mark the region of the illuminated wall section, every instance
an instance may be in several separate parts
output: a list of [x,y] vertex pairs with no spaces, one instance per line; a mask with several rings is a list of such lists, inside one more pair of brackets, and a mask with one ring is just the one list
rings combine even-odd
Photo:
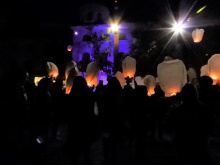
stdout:
[[[80,61],[82,59],[82,55],[85,53],[89,53],[92,60],[92,55],[91,57],[92,51],[92,45],[90,45],[86,42],[83,41],[83,36],[88,34],[91,32],[84,27],[86,26],[74,26],[73,28],[72,26],[73,34],[73,41],[72,56],[72,60],[76,62]],[[134,25],[135,24],[125,23],[124,24],[120,24],[120,30],[119,28],[120,33],[119,48],[119,52],[128,53],[129,53],[129,47],[132,42],[132,38],[131,33],[133,29]],[[110,51],[110,55],[108,58],[109,61],[113,62],[114,42],[114,34],[112,33],[110,33],[110,41],[103,44],[101,48],[101,51],[105,50],[109,45],[110,43],[111,45]],[[104,24],[95,26],[94,25],[93,32],[101,33],[99,32],[107,33],[109,27],[111,26],[108,24]]]

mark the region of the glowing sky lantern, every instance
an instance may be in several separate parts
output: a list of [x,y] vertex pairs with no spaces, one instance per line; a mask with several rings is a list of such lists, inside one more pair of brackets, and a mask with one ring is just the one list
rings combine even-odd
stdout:
[[124,76],[122,72],[118,71],[117,71],[115,75],[115,76],[119,81],[122,88],[124,88],[126,81],[124,78]]
[[65,73],[65,93],[68,94],[69,94],[70,91],[72,87],[73,82],[75,77],[80,75],[80,73],[77,67],[77,64],[73,61],[71,61],[66,64]]
[[70,51],[68,52],[72,51],[72,45],[68,45],[67,47],[67,51]]
[[68,72],[68,73],[65,84],[65,93],[68,94],[70,93],[73,83],[73,82],[75,78],[75,77],[80,75],[77,67],[75,67],[71,68]]
[[195,79],[197,79],[197,75],[195,69],[191,68],[190,67],[187,71],[188,78],[188,82],[191,82]]
[[181,88],[187,83],[187,72],[184,64],[182,60],[177,59],[173,60],[174,59],[168,59],[170,60],[165,60],[157,66],[157,73],[159,82],[161,89],[165,92],[165,96],[168,97],[175,95],[176,95],[176,93],[180,92]]
[[208,70],[208,74],[213,80],[213,84],[215,84],[219,83],[220,79],[220,54],[215,54],[213,55],[212,55],[210,59],[209,58],[207,66]]
[[47,62],[47,66],[46,64],[47,68],[46,67],[48,75],[50,77],[56,78],[57,77],[59,73],[58,68],[53,62]]
[[146,87],[148,92],[147,93],[148,96],[150,96],[155,93],[154,89],[156,85],[156,80],[154,76],[150,75],[146,75],[144,78],[144,83]]
[[133,58],[129,56],[127,56],[122,62],[122,69],[124,77],[125,78],[127,77],[132,78],[134,77],[136,70],[136,60]]
[[95,88],[98,84],[98,77],[100,69],[100,68],[97,61],[93,61],[89,63],[86,69],[86,76],[85,78],[87,82],[88,86],[93,86],[94,84]]
[[65,79],[67,79],[69,72],[72,68],[76,68],[75,69],[77,73],[77,75],[80,75],[80,73],[77,67],[77,64],[73,61],[71,61],[66,64],[65,73]]
[[196,43],[201,42],[204,34],[204,29],[197,29],[199,28],[195,29],[192,33],[192,37],[194,42]]
[[208,65],[206,64],[207,65],[203,65],[200,69],[200,77],[205,76],[203,75],[208,76]]

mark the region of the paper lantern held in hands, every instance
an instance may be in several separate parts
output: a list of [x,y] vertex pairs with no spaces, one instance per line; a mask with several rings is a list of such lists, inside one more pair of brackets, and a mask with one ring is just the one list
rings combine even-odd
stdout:
[[144,83],[147,89],[147,95],[150,96],[155,93],[154,89],[156,85],[156,80],[154,76],[150,75],[146,75],[144,78]]
[[58,67],[52,62],[47,62],[47,66],[46,64],[47,68],[46,67],[48,75],[48,76],[54,78],[56,78],[59,74]]
[[182,60],[176,59],[174,60],[172,60],[164,61],[157,66],[157,73],[159,82],[161,89],[165,92],[165,96],[168,97],[172,96],[181,91],[181,88],[186,84],[187,80],[187,72],[184,63],[183,64]]
[[207,66],[208,70],[208,75],[213,79],[213,83],[214,85],[220,82],[220,54],[216,54],[212,55],[210,59],[209,58]]
[[115,75],[115,76],[119,81],[122,88],[124,88],[126,81],[124,78],[123,72],[122,74],[120,71],[117,71]]
[[98,77],[100,69],[100,68],[97,61],[93,61],[89,63],[86,69],[86,76],[85,78],[87,82],[88,86],[93,87],[91,86],[95,86],[95,88],[98,84]]
[[136,60],[133,58],[129,56],[127,56],[122,62],[122,69],[124,77],[125,78],[130,77],[128,78],[133,78],[135,74],[136,70]]

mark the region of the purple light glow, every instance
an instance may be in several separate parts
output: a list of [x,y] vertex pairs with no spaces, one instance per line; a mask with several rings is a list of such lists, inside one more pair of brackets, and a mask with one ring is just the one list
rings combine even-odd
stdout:
[[[90,45],[86,42],[82,41],[84,35],[86,35],[90,34],[90,31],[83,26],[76,26],[72,28],[74,33],[73,37],[72,60],[76,62],[82,60],[82,57],[84,53],[89,53],[90,55],[90,59],[93,60],[94,60],[92,57],[92,45]],[[132,42],[131,30],[130,27],[132,26],[125,24],[120,24],[120,26],[119,33],[123,33],[125,36],[125,38],[119,40],[118,51],[123,53],[127,54],[130,52],[130,48],[129,48]],[[111,32],[110,35],[110,40],[102,44],[100,50],[102,52],[107,52],[109,53],[108,60],[113,63],[114,63],[114,33]],[[102,33],[107,34],[111,26],[108,24],[104,24],[95,26],[94,25],[93,32],[95,32],[98,34]],[[75,36],[76,34],[77,31],[77,37]]]

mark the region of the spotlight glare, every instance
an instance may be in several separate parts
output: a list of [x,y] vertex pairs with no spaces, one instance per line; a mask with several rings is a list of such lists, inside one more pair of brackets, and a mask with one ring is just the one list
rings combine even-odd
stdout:
[[182,32],[184,27],[183,24],[179,23],[177,23],[172,27],[174,28],[172,28],[175,33],[181,33]]

